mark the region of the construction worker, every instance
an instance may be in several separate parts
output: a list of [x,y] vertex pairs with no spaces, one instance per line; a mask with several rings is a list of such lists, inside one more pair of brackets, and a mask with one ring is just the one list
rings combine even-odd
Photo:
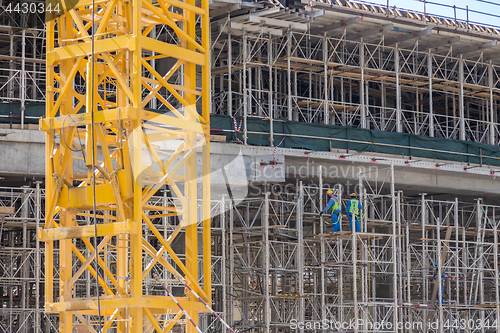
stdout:
[[332,190],[328,190],[326,195],[330,197],[329,201],[327,205],[320,214],[324,214],[330,210],[331,216],[331,222],[333,229],[333,233],[341,231],[340,218],[341,212],[340,205],[337,199]]
[[[446,270],[442,269],[441,286],[441,292],[439,295],[439,289],[438,292],[438,300],[439,304],[443,304],[444,289],[444,285],[446,277],[445,271]],[[434,282],[438,277],[438,271],[439,273],[438,265],[438,261],[435,261],[434,266],[435,266],[435,270],[433,278]]]
[[350,227],[352,231],[353,225],[353,218],[355,221],[355,227],[356,232],[360,232],[359,215],[360,210],[364,208],[362,206],[360,203],[357,199],[357,194],[352,192],[351,197],[346,206],[346,213],[349,219]]

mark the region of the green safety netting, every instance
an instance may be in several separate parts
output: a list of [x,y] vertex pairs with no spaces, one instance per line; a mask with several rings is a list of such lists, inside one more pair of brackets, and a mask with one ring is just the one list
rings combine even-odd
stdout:
[[[415,157],[470,163],[500,166],[500,147],[485,144],[456,140],[430,137],[405,133],[386,132],[375,130],[368,130],[343,126],[314,124],[281,120],[273,121],[274,142],[276,146],[283,140],[280,147],[304,149],[322,151],[329,151],[330,148],[348,150],[359,152],[372,152],[402,156],[406,158]],[[253,145],[269,146],[270,121],[258,118],[247,118],[248,130],[248,144]],[[234,119],[224,115],[211,115],[211,122],[212,134],[225,135],[227,141],[243,140],[243,125],[240,132],[235,132]],[[236,119],[238,127],[241,119]]]
[[[0,123],[6,123],[21,124],[21,103],[0,103]],[[24,124],[38,124],[39,118],[45,114],[45,103],[36,103],[26,103],[25,108],[25,115]]]

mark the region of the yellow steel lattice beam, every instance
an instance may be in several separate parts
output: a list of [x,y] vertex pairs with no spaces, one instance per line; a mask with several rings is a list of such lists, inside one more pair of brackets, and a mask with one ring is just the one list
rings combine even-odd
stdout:
[[[46,132],[46,223],[38,238],[46,243],[45,290],[46,311],[59,314],[60,332],[69,333],[77,323],[96,330],[123,332],[168,332],[177,325],[185,325],[186,332],[195,332],[196,328],[187,322],[175,303],[164,295],[160,287],[145,295],[146,284],[153,283],[152,273],[165,278],[180,275],[209,304],[211,300],[209,105],[209,0],[202,0],[199,5],[193,0],[120,0],[98,1],[81,0],[68,12],[47,22],[47,79],[46,118],[40,121],[40,129]],[[196,323],[200,312],[207,310],[186,288],[185,294],[177,299]],[[89,296],[79,288],[86,272],[94,278],[99,288]],[[154,102],[165,112],[149,110]],[[185,247],[171,246],[176,239]],[[93,203],[97,211],[94,230]],[[92,29],[92,12],[96,26]],[[170,188],[168,197],[162,191]],[[97,235],[97,248],[92,242]],[[196,160],[201,153],[201,163]]]

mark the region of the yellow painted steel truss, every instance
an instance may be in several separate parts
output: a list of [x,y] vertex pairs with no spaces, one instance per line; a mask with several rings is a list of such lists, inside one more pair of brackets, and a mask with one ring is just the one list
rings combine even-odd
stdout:
[[[145,283],[154,283],[152,273],[157,272],[163,277],[181,276],[199,296],[210,304],[211,297],[209,139],[209,31],[208,0],[197,3],[193,0],[96,0],[94,9],[90,0],[78,0],[74,8],[47,23],[47,73],[46,118],[40,121],[40,129],[46,132],[46,223],[38,238],[46,242],[45,281],[46,312],[59,313],[60,332],[72,332],[75,325],[85,325],[93,332],[101,331],[126,332],[167,332],[177,324],[184,325],[186,332],[196,332],[195,327],[188,322],[173,300],[160,293],[145,295]],[[199,312],[207,310],[186,288],[184,296],[176,298],[197,324]],[[88,273],[100,284],[88,298],[77,288]],[[166,186],[170,187],[169,205],[152,205],[151,201]],[[172,229],[161,230],[157,221],[167,217],[172,221]],[[154,100],[165,112],[150,111]],[[156,31],[164,31],[160,39],[153,38]],[[97,212],[94,226],[93,210],[94,202]],[[174,240],[184,245],[173,247]],[[197,153],[201,153],[202,159],[197,163]],[[99,265],[98,273],[95,269],[95,259]],[[95,232],[98,246],[94,248]]]

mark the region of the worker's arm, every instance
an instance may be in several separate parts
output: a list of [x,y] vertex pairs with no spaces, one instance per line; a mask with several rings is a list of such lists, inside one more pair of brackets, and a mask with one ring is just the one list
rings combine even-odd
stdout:
[[322,210],[320,214],[323,214],[329,210],[335,203],[335,201],[331,198],[328,203],[326,207]]
[[350,200],[349,200],[346,205],[346,207],[345,212],[347,216],[349,213],[351,202]]
[[359,210],[363,209],[363,207],[359,201],[358,203],[358,208]]

